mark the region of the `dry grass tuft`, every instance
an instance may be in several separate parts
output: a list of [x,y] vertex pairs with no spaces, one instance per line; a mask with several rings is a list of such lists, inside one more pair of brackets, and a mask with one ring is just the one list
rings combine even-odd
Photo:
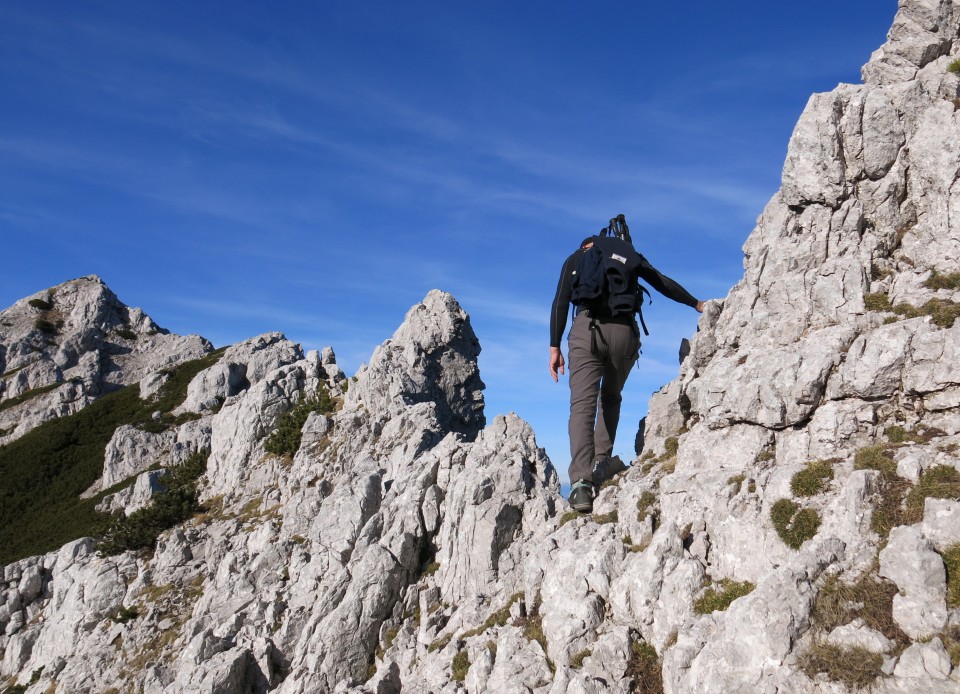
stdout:
[[794,549],[799,549],[804,542],[814,537],[820,525],[820,517],[814,509],[802,508],[796,503],[788,499],[781,499],[774,504],[771,509],[771,519],[778,534],[785,544]]
[[808,462],[806,467],[794,475],[791,481],[791,490],[796,496],[809,497],[821,493],[827,484],[834,479],[833,461],[827,460]]
[[631,655],[625,675],[632,679],[631,690],[634,694],[663,694],[662,669],[662,663],[653,646],[644,641],[632,641],[631,646]]
[[459,682],[463,682],[465,679],[471,665],[466,649],[461,649],[456,654],[452,662],[452,680]]
[[950,608],[960,608],[960,543],[947,549],[942,556],[946,568],[947,584],[947,606]]
[[819,590],[811,615],[811,622],[827,633],[840,626],[850,623],[859,617],[869,627],[881,633],[887,638],[903,646],[909,643],[909,639],[896,623],[892,614],[893,597],[899,592],[894,584],[871,574],[866,574],[854,583],[846,583],[836,575],[830,575]]
[[592,650],[588,648],[575,654],[570,658],[569,665],[572,669],[580,669],[583,665],[584,660],[592,654]]
[[812,679],[822,672],[832,681],[842,683],[851,688],[863,688],[873,683],[882,673],[883,656],[859,647],[842,648],[825,642],[815,642],[799,659],[799,668]]
[[652,511],[652,508],[656,501],[656,497],[651,491],[644,491],[637,502],[637,507],[638,513],[637,518],[638,522],[643,522]]

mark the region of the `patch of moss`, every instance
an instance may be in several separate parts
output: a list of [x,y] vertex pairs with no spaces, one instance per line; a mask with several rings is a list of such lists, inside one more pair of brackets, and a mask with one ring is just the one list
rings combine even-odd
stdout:
[[742,487],[743,482],[746,480],[746,476],[743,474],[740,474],[729,477],[727,481],[727,485],[733,485],[737,488],[735,493],[739,493]]
[[960,59],[956,59],[950,63],[947,68],[948,72],[955,74],[960,74]]
[[704,615],[717,611],[725,611],[733,601],[750,593],[755,589],[755,585],[749,581],[735,582],[724,578],[720,583],[721,589],[718,591],[711,587],[699,598],[694,602],[694,611],[698,614]]
[[439,570],[440,566],[439,562],[431,562],[425,567],[423,571],[422,576],[431,576],[435,574]]
[[911,439],[907,430],[900,426],[896,425],[885,428],[884,433],[890,443],[899,444],[904,443]]
[[827,484],[834,479],[833,461],[820,460],[807,463],[806,467],[791,478],[791,490],[796,496],[809,497],[821,493]]
[[133,341],[138,338],[137,334],[132,330],[126,327],[122,327],[113,332],[115,335],[123,339]]
[[822,641],[816,641],[799,659],[799,668],[812,679],[822,673],[831,681],[843,683],[849,688],[863,689],[877,680],[882,674],[883,656],[860,647],[841,647]]
[[575,520],[579,518],[583,515],[579,511],[571,510],[564,513],[560,518],[558,527],[562,527],[562,526],[571,521]]
[[799,549],[804,542],[814,537],[820,525],[820,519],[815,510],[801,507],[790,499],[781,499],[774,504],[771,509],[771,519],[778,534],[785,544],[794,549]]
[[631,691],[644,694],[663,694],[662,669],[662,663],[653,646],[644,641],[632,641],[630,647],[630,656],[625,674],[632,680]]

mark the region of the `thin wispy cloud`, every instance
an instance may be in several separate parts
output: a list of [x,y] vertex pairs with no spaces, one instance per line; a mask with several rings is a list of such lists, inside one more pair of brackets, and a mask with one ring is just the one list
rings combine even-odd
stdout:
[[[312,348],[331,345],[350,372],[399,326],[407,309],[435,287],[451,292],[468,311],[483,344],[482,363],[490,416],[512,410],[523,413],[563,466],[568,392],[546,374],[546,324],[560,265],[583,236],[598,231],[613,214],[626,213],[639,248],[658,268],[706,299],[721,296],[742,274],[742,245],[779,181],[788,136],[810,92],[850,79],[881,40],[897,7],[894,0],[810,1],[803,11],[750,0],[734,18],[726,7],[707,3],[693,13],[682,5],[563,4],[546,12],[536,4],[242,4],[218,10],[198,5],[9,0],[0,7],[0,224],[13,254],[0,278],[2,305],[69,278],[97,272],[131,305],[140,305],[163,325],[234,342],[271,329]],[[696,315],[657,296],[641,363],[627,385],[625,418],[638,417],[650,392],[675,375],[679,338],[693,333]],[[630,450],[633,423],[624,419],[622,454]]]

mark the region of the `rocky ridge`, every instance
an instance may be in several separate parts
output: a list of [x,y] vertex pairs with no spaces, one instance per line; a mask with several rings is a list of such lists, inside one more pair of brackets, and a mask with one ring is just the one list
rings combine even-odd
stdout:
[[161,328],[140,309],[125,306],[98,276],[89,276],[76,279],[24,298],[0,313],[0,444],[15,440],[45,421],[77,412],[104,393],[212,351],[212,344],[198,336],[177,336]]
[[[200,495],[208,511],[160,535],[155,551],[100,557],[89,538],[3,568],[2,672],[27,691],[262,692],[593,692],[620,691],[804,693],[852,691],[867,682],[878,692],[956,692],[960,686],[960,416],[956,306],[960,299],[960,128],[958,80],[947,67],[960,57],[960,2],[903,0],[887,42],[863,69],[864,83],[812,96],[791,139],[781,189],[768,204],[746,244],[745,275],[724,300],[709,304],[679,376],[651,399],[643,449],[631,468],[606,482],[591,518],[566,511],[555,473],[529,426],[511,414],[485,423],[476,338],[462,309],[448,294],[432,291],[352,379],[344,377],[331,350],[306,354],[276,333],[235,346],[192,380],[181,410],[197,416],[158,433],[119,428],[108,448],[101,487],[130,480],[105,506],[130,512],[154,498],[150,466],[172,466],[198,450],[210,451]],[[286,415],[320,392],[335,395],[336,406],[307,415],[294,453],[268,453],[268,443]],[[140,392],[148,398],[153,377],[146,374]]]

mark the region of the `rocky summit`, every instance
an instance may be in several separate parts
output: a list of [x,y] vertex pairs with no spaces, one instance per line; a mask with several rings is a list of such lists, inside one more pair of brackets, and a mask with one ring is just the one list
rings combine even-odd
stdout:
[[[58,536],[28,508],[3,522],[18,533],[2,543],[0,670],[8,692],[267,692],[627,692],[796,694],[862,691],[893,693],[960,692],[960,36],[960,1],[902,0],[887,41],[863,68],[863,82],[811,97],[790,140],[782,183],[745,244],[745,275],[723,300],[709,303],[677,378],[652,397],[637,460],[605,481],[591,516],[572,513],[560,494],[556,472],[527,424],[513,415],[485,418],[476,338],[467,315],[451,295],[432,290],[352,378],[340,371],[332,349],[308,353],[275,332],[215,352],[202,338],[167,335],[139,310],[127,308],[94,276],[29,296],[0,314],[0,457],[6,481],[41,458],[57,481],[80,463],[49,443],[68,432],[92,453],[65,509],[72,534],[47,550],[25,551]],[[15,493],[52,500],[27,474]],[[5,507],[18,498],[9,486],[0,489]]]

